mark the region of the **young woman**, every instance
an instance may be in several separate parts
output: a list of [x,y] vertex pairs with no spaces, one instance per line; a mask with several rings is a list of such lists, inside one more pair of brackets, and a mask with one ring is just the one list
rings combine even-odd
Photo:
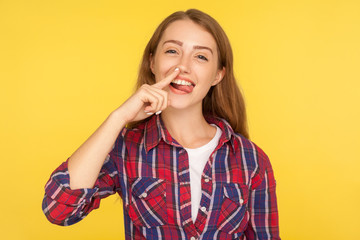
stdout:
[[81,220],[92,210],[98,208],[101,199],[117,192],[123,199],[126,239],[279,239],[277,205],[273,172],[268,157],[261,149],[248,139],[244,101],[234,79],[232,52],[227,36],[217,22],[210,16],[200,11],[192,9],[185,12],[175,12],[164,20],[158,27],[145,49],[139,74],[136,92],[118,108],[112,112],[105,121],[86,142],[77,149],[70,158],[56,169],[46,185],[43,203],[43,210],[47,218],[53,223],[61,225],[71,225]]

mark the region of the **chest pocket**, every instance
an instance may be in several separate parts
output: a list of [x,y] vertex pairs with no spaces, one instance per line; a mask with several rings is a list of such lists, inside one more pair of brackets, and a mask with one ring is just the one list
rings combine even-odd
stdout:
[[130,217],[135,225],[143,226],[148,228],[162,225],[166,224],[167,220],[166,205],[166,184],[165,180],[156,178],[148,177],[135,178],[131,186],[131,194],[129,203],[128,208],[128,212]]
[[217,227],[218,229],[227,233],[232,234],[244,231],[247,224],[249,218],[249,214],[247,210],[247,206],[249,191],[246,185],[244,185],[233,183],[225,183],[223,186],[223,198],[220,211],[219,218],[217,222]]

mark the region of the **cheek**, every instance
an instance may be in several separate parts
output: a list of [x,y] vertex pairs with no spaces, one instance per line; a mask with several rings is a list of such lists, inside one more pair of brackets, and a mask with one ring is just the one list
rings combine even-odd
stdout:
[[216,71],[214,67],[207,66],[206,68],[202,67],[194,68],[194,69],[199,79],[200,77],[202,82],[203,80],[204,84],[211,86],[211,85],[214,81],[216,77],[217,69]]
[[157,63],[155,66],[155,77],[157,81],[159,81],[168,75],[172,69],[173,69],[175,65],[176,67],[176,63],[175,62],[170,60],[166,60],[166,61],[160,58],[161,59],[158,59]]

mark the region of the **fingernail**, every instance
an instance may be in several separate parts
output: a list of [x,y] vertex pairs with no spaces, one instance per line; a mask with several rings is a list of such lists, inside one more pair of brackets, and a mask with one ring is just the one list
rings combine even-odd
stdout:
[[154,114],[158,115],[162,112],[161,110],[157,112]]
[[143,111],[148,115],[152,115],[153,113],[149,111],[145,110]]
[[179,71],[179,70],[178,66],[177,69],[176,67],[174,71]]

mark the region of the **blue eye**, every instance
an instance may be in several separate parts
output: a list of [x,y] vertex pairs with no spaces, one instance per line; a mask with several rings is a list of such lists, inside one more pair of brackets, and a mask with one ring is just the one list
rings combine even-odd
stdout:
[[169,50],[168,50],[164,53],[169,53],[173,54],[177,53],[176,50],[171,49]]
[[207,61],[209,60],[204,56],[202,55],[198,55],[197,57],[202,60]]

